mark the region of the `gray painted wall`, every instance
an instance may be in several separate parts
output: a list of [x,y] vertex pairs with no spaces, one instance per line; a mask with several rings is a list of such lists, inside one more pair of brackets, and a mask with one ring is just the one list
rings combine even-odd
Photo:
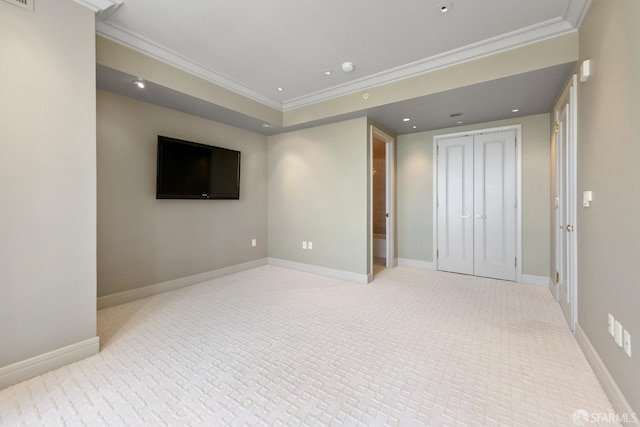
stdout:
[[[261,135],[99,90],[97,100],[98,133],[97,144],[98,178],[98,296],[104,296],[267,257],[267,138]],[[241,187],[240,200],[155,200],[157,149],[157,134],[241,151]],[[257,239],[257,247],[251,247],[252,238]]]
[[[597,351],[620,388],[636,412],[640,411],[640,283],[640,84],[638,80],[640,73],[640,28],[637,21],[640,16],[640,2],[633,0],[606,1],[595,0],[580,31],[580,59],[591,59],[593,72],[589,80],[578,87],[578,182],[579,202],[584,190],[593,190],[593,201],[590,208],[578,207],[578,322]],[[629,358],[607,333],[607,313],[612,314],[632,336],[633,358]]]
[[89,10],[71,1],[37,2],[35,14],[0,1],[0,48],[2,88],[0,98],[0,140],[3,146],[0,161],[0,179],[2,186],[0,220],[0,367],[95,337],[96,333],[96,246],[95,91],[95,17]]
[[[269,137],[268,150],[269,171],[268,176],[269,198],[269,257],[335,269],[360,274],[367,274],[368,199],[367,172],[368,157],[367,118],[362,118]],[[313,241],[313,250],[302,250],[301,241]]]
[[517,124],[522,124],[522,213],[523,274],[548,277],[549,265],[549,222],[550,150],[549,141],[550,129],[549,114],[537,115],[480,124],[398,136],[397,148],[398,250],[398,258],[433,263],[433,136],[457,132]]

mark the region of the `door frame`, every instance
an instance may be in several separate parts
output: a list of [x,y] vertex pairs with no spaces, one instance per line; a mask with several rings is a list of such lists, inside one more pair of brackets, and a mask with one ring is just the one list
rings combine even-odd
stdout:
[[516,211],[516,228],[515,233],[516,257],[517,261],[515,282],[522,282],[522,184],[522,124],[512,125],[459,132],[436,135],[433,138],[432,156],[433,162],[433,188],[432,192],[433,222],[432,226],[433,234],[433,264],[434,270],[438,270],[438,258],[437,254],[438,246],[438,218],[437,213],[438,209],[438,163],[437,159],[438,153],[438,142],[444,139],[505,131],[514,130],[516,134],[516,157],[515,161],[516,173],[516,196],[517,200]]
[[373,152],[374,136],[385,142],[385,165],[386,169],[385,180],[385,187],[386,209],[388,216],[386,219],[386,268],[392,268],[397,266],[397,258],[395,252],[395,237],[396,233],[395,226],[395,144],[395,138],[373,125],[369,126],[369,166],[368,170],[369,186],[369,205],[368,256],[369,264],[368,281],[373,280]]
[[[570,329],[575,332],[575,326],[578,320],[578,279],[577,256],[577,139],[577,117],[577,98],[578,82],[577,75],[573,74],[564,88],[555,105],[553,111],[554,123],[558,121],[563,106],[568,97],[569,106],[568,113],[569,128],[567,144],[567,157],[568,161],[566,183],[560,177],[562,166],[558,161],[560,148],[557,143],[556,132],[553,133],[555,152],[554,167],[556,172],[554,201],[559,198],[560,190],[559,185],[567,185],[568,192],[567,196],[568,222],[573,228],[568,237],[568,244],[567,257],[568,269],[566,276],[570,304],[569,323]],[[554,242],[555,246],[554,271],[558,272],[562,246],[561,241],[562,237],[560,211],[556,204],[553,228],[555,237]],[[557,301],[561,302],[561,295],[558,281],[553,273],[550,282],[554,284],[551,290]]]

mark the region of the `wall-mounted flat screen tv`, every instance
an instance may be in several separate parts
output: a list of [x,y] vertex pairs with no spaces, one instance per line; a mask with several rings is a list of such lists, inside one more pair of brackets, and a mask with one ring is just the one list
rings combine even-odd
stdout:
[[156,199],[239,199],[240,181],[240,167],[241,153],[238,151],[191,142],[158,135],[157,144],[157,176]]

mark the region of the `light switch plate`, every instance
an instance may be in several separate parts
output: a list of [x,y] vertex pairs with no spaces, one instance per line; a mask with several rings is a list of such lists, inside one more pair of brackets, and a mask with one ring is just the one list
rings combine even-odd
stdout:
[[614,336],[616,344],[621,347],[623,346],[623,329],[621,324],[617,321],[615,321],[615,336]]
[[586,82],[590,76],[591,74],[591,61],[588,59],[582,62],[580,69],[580,82]]
[[608,328],[609,334],[613,337],[615,336],[614,321],[615,321],[614,317],[610,314],[608,314]]
[[629,333],[625,330],[623,333],[623,346],[625,353],[629,356],[627,357],[631,357],[631,338]]

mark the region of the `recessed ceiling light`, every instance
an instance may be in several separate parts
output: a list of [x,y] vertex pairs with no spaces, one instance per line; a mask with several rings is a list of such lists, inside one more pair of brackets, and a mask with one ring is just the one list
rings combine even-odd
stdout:
[[278,87],[277,90],[281,92],[281,91],[285,90],[281,87]]
[[418,127],[414,125],[414,126],[411,127],[414,129],[416,129]]
[[342,71],[348,73],[353,71],[354,70],[354,66],[353,62],[343,62],[341,66]]
[[456,124],[462,124],[465,122],[461,121],[457,121]]
[[450,11],[453,7],[453,5],[451,2],[447,1],[445,2],[443,2],[438,5],[438,9],[439,9],[441,13],[446,13]]
[[143,80],[139,79],[138,80],[134,80],[132,83],[138,87],[140,89],[144,89],[145,87],[145,82]]
[[520,109],[516,108],[511,110],[513,111],[511,112],[516,113],[520,111],[518,110]]
[[407,122],[411,120],[411,119],[407,117],[408,118],[403,118],[402,120],[403,122]]
[[331,75],[332,73],[332,71],[330,70],[327,70],[323,71],[323,74],[327,76]]
[[273,125],[268,123],[263,123],[262,126],[264,128],[269,128],[273,127]]

